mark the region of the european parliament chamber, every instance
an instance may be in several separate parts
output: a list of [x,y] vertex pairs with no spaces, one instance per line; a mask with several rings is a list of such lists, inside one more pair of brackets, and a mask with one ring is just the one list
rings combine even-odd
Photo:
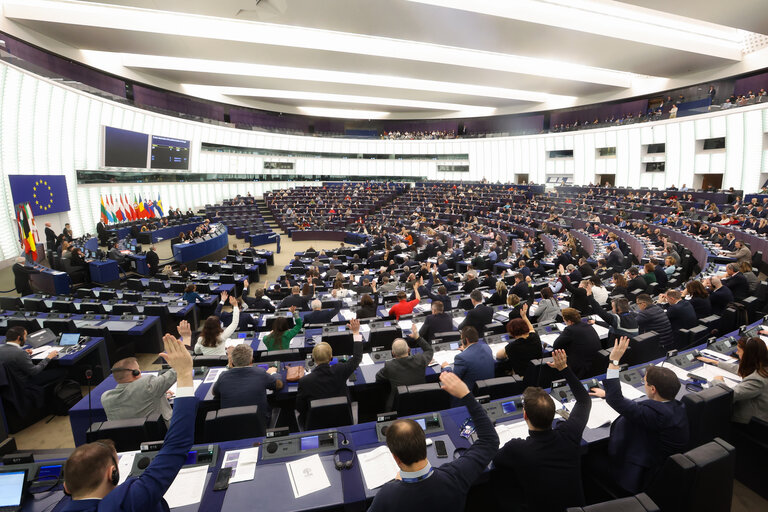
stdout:
[[6,211],[0,224],[0,510],[34,512],[105,511],[324,511],[737,512],[768,510],[768,22],[760,0],[743,0],[727,7],[712,2],[599,0],[501,2],[312,0],[145,1],[141,0],[0,0],[0,199]]

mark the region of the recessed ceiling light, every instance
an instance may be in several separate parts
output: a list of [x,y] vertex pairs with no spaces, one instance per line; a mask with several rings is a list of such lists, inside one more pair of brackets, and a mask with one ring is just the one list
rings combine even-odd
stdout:
[[340,109],[299,106],[298,109],[303,113],[310,116],[344,118],[365,119],[380,119],[388,117],[390,113],[381,111],[356,110]]

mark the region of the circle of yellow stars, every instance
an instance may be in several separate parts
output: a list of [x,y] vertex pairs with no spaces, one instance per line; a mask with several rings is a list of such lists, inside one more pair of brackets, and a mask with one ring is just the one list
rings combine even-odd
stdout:
[[[53,206],[54,199],[51,187],[46,180],[37,180],[33,187],[33,197],[38,208],[43,211],[46,211]],[[46,201],[46,195],[48,196]]]

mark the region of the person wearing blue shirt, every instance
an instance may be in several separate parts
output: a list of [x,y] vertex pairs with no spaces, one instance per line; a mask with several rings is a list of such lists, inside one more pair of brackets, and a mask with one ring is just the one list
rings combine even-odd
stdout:
[[186,288],[182,297],[185,302],[192,303],[200,302],[204,299],[196,292],[196,286],[193,282],[186,287]]
[[107,441],[99,441],[82,445],[74,450],[66,462],[63,469],[65,491],[71,495],[72,500],[63,507],[62,512],[89,511],[134,511],[138,512],[169,511],[168,505],[163,497],[187,459],[189,449],[193,446],[197,400],[194,395],[192,357],[183,344],[170,334],[165,334],[164,339],[165,352],[160,354],[176,372],[178,376],[174,412],[163,447],[140,477],[129,477],[119,486],[118,458],[113,444]]

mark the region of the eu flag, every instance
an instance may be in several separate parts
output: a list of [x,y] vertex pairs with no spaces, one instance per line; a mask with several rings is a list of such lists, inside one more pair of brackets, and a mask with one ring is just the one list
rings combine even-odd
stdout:
[[32,212],[36,216],[62,212],[70,210],[66,179],[65,175],[8,175],[14,204],[29,202]]

